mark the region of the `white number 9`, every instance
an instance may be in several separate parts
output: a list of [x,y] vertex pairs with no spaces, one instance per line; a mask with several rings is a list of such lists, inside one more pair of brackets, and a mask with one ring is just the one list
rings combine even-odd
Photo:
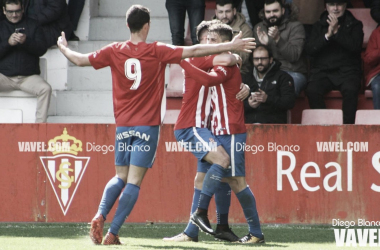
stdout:
[[[141,70],[141,65],[139,60],[134,58],[132,58],[125,61],[125,73],[126,77],[130,80],[134,80],[134,82],[131,87],[130,89],[132,90],[136,90],[139,86],[141,82],[142,75]],[[132,67],[134,70],[134,72],[132,72]]]

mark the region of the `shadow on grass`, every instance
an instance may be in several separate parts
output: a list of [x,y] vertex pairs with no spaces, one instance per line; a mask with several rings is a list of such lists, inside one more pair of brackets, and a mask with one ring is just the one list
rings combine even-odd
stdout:
[[154,249],[185,249],[183,250],[187,249],[202,250],[209,250],[209,248],[203,247],[186,246],[177,246],[179,245],[173,246],[163,246],[147,245],[140,245],[141,248]]
[[[329,226],[317,225],[263,225],[262,230],[265,235],[266,245],[274,243],[334,243],[335,241],[333,229]],[[170,237],[182,232],[185,229],[186,225],[180,224],[159,224],[149,225],[129,224],[121,230],[126,230],[127,235],[133,230],[133,237],[142,238],[159,238]],[[248,226],[239,224],[240,225],[232,225],[232,230],[240,237],[245,236],[248,232]],[[200,232],[199,237],[199,241],[203,240],[215,242],[213,237]],[[152,230],[148,237],[146,236],[149,229]],[[152,231],[156,230],[156,232]]]
[[268,247],[274,247],[283,248],[288,247],[287,245],[274,243],[272,242],[267,242],[263,244],[246,244],[227,242],[214,241],[216,240],[209,242],[206,243],[209,245],[222,245],[227,247],[228,246],[235,246],[241,248],[250,247],[259,247],[263,246]]
[[[309,225],[263,225],[261,230],[265,233],[266,246],[281,247],[287,247],[281,244],[292,243],[331,243],[335,242],[334,233],[331,226]],[[88,236],[90,226],[86,223],[0,223],[0,236],[23,237],[46,237],[66,239],[70,239]],[[165,237],[170,237],[182,232],[186,226],[185,224],[153,224],[153,225],[125,223],[120,232],[120,237],[126,237],[148,239],[161,239]],[[248,233],[248,227],[245,225],[232,225],[232,229],[238,236],[242,237]],[[199,238],[200,241],[207,241],[207,244],[221,244],[215,242],[213,237],[200,233]],[[104,235],[110,225],[106,224],[104,230]],[[154,246],[154,248],[163,248],[171,246]],[[238,245],[242,247],[247,245]],[[230,242],[225,244],[231,245]],[[205,248],[199,248],[200,250]]]

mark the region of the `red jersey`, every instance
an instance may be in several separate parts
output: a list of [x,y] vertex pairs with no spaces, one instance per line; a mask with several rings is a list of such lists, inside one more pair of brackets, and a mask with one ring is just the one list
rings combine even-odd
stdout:
[[240,85],[242,81],[240,71],[237,66],[225,67],[227,66],[214,66],[210,73],[203,72],[187,62],[182,61],[181,66],[200,84],[211,87],[212,85],[212,109],[213,111],[211,123],[211,129],[214,135],[220,135],[245,133],[246,129],[244,121],[244,103],[236,99],[236,95],[240,90]]
[[[192,127],[196,127],[203,128],[207,127],[210,113],[211,99],[211,92],[209,88],[205,86],[196,83],[196,81],[185,70],[184,77],[184,90],[182,104],[180,113],[175,125],[174,130],[182,129]],[[198,68],[204,71],[207,71],[213,67],[213,60],[216,55],[210,56],[193,58],[187,59]]]
[[89,60],[92,66],[97,69],[110,66],[112,75],[113,101],[115,121],[117,126],[151,126],[160,125],[166,108],[162,104],[164,93],[164,84],[165,68],[167,63],[179,63],[181,59],[183,49],[181,48],[155,42],[151,43],[140,42],[136,45],[129,41],[124,42],[113,43],[95,52],[89,56]]

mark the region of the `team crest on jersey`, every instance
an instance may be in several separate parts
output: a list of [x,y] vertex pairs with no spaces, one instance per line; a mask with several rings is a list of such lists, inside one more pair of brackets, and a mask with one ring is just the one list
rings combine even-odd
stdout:
[[82,146],[82,141],[68,134],[66,128],[64,128],[63,134],[52,139],[48,143],[49,147],[48,151],[52,152],[53,156],[39,156],[53,190],[64,215],[66,215],[72,201],[91,157],[78,157],[78,153],[83,151]]

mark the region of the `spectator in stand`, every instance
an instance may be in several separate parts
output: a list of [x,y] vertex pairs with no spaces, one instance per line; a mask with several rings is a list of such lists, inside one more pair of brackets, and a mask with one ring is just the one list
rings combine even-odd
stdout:
[[245,111],[245,123],[267,123],[271,124],[275,123],[280,124],[287,124],[287,110],[291,109],[294,107],[296,96],[292,77],[288,74],[280,69],[281,63],[273,58],[273,55],[270,48],[264,45],[258,45],[256,49],[253,52],[253,60],[254,68],[253,72],[246,77],[243,78],[243,82],[249,85],[251,90],[251,96],[244,101]]
[[379,27],[373,31],[368,42],[366,50],[363,59],[365,64],[365,68],[369,69],[369,72],[365,75],[366,81],[367,86],[371,85],[373,96],[373,103],[374,109],[380,109],[380,27]]
[[326,7],[326,11],[322,13],[320,20],[314,23],[309,42],[306,46],[307,53],[313,58],[311,69],[310,77],[306,92],[309,102],[310,108],[315,109],[325,109],[324,96],[327,92],[335,89],[340,91],[343,97],[343,103],[342,107],[344,124],[354,124],[357,106],[361,80],[361,53],[364,34],[363,31],[363,24],[352,15],[350,11],[346,10],[347,0],[325,0]]
[[[247,23],[246,24],[245,18],[242,14],[238,12],[234,4],[233,0],[216,0],[216,6],[214,19],[217,19],[224,23],[229,25],[232,28],[234,35],[237,35],[241,30],[243,38],[253,37],[253,33],[251,29]],[[249,54],[245,52],[232,52],[239,55],[242,59],[242,66],[240,70],[241,74],[248,74],[252,69],[252,63],[249,59]]]
[[79,37],[75,35],[74,31],[76,31],[78,26],[79,21],[85,2],[85,0],[69,0],[68,7],[68,13],[73,27],[73,32],[72,32],[70,37],[69,38],[70,41],[78,41],[80,40]]
[[63,30],[67,36],[70,37],[72,32],[72,27],[68,13],[67,7],[66,0],[24,0],[25,12],[26,16],[33,19],[37,20],[42,27],[45,37],[47,46],[50,47],[56,44],[58,38]]
[[273,52],[274,58],[281,62],[281,69],[291,75],[294,81],[295,92],[297,96],[306,87],[307,81],[306,76],[307,70],[303,54],[303,50],[305,42],[305,31],[303,26],[297,19],[297,9],[291,5],[292,10],[289,16],[285,16],[285,6],[281,0],[265,0],[264,10],[259,15],[263,21],[257,24],[254,28],[254,36],[257,44],[261,44],[269,46]]
[[170,29],[172,36],[172,44],[182,46],[185,44],[184,39],[185,28],[184,30],[186,11],[188,15],[191,33],[191,39],[193,45],[198,43],[196,32],[196,27],[204,20],[205,8],[205,0],[167,0],[165,5],[168,12],[169,19]]
[[37,100],[36,123],[47,122],[47,113],[50,101],[51,91],[51,86],[40,76],[39,59],[46,51],[45,39],[42,29],[36,21],[23,16],[24,11],[21,0],[5,0],[3,3],[3,11],[7,20],[0,21],[0,91],[21,90],[37,96]]
[[372,0],[371,9],[371,16],[379,25],[380,23],[380,0]]
[[[259,18],[259,14],[264,7],[265,0],[253,0],[255,1],[249,0],[235,0],[235,5],[238,11],[242,13],[246,19],[246,23],[251,27],[251,29],[258,23],[262,21],[260,17]],[[292,2],[292,0],[284,0],[285,8],[286,10],[285,15],[289,15],[290,13],[290,8],[288,8]]]

